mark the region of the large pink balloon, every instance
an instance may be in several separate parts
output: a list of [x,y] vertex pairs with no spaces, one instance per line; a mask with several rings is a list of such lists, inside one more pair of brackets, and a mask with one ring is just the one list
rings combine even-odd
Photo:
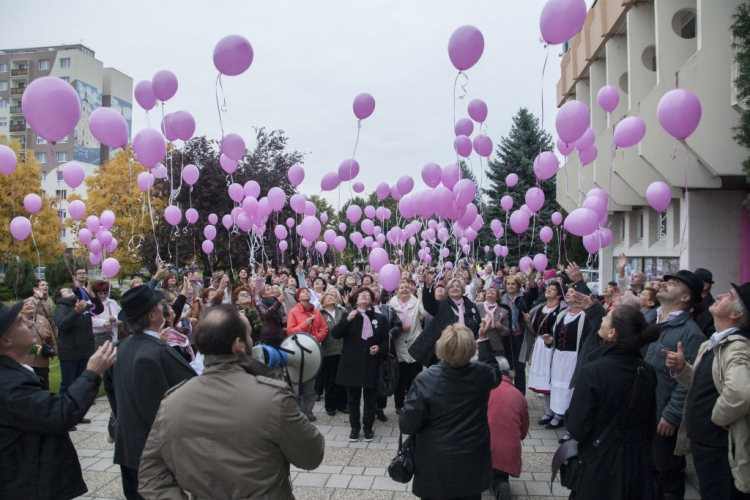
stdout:
[[182,214],[180,210],[177,206],[171,205],[166,208],[164,214],[165,219],[170,225],[175,226],[180,223],[182,218]]
[[543,205],[545,200],[545,196],[543,191],[536,187],[531,187],[527,192],[525,196],[525,200],[528,207],[534,212],[539,211]]
[[468,103],[468,113],[471,118],[475,121],[480,123],[485,122],[488,114],[488,108],[485,102],[480,99],[474,99]]
[[25,208],[29,213],[34,214],[38,212],[42,207],[42,200],[40,196],[34,193],[30,193],[25,196],[23,202]]
[[409,194],[412,190],[414,186],[414,182],[411,176],[405,175],[398,179],[396,186],[398,190],[399,195],[403,196]]
[[218,221],[218,217],[215,213],[211,213],[208,217],[209,224],[215,225]]
[[524,232],[529,227],[530,221],[529,216],[522,210],[517,210],[511,214],[509,221],[512,229],[515,233],[519,234]]
[[241,136],[232,133],[233,134],[226,134],[222,140],[221,149],[224,154],[231,159],[237,161],[241,160],[245,153],[245,143]]
[[442,170],[440,166],[436,163],[431,162],[424,165],[422,169],[421,174],[423,180],[428,187],[434,188],[440,184],[441,180]]
[[335,172],[330,172],[325,174],[321,180],[321,189],[324,191],[331,191],[335,189],[339,186],[340,182],[339,175]]
[[368,219],[364,219],[361,224],[361,228],[364,233],[368,235],[372,235],[374,231],[374,224],[372,220]]
[[10,225],[10,230],[11,234],[16,240],[21,241],[25,240],[30,234],[32,229],[31,224],[28,218],[21,216],[17,216],[11,220]]
[[528,268],[533,266],[533,260],[531,257],[525,256],[520,259],[519,264],[519,269],[523,272]]
[[593,255],[597,253],[601,247],[600,242],[600,233],[597,229],[590,234],[583,236],[583,243],[584,247],[588,253]]
[[286,196],[284,192],[281,188],[277,187],[272,187],[268,192],[267,198],[269,203],[271,207],[274,211],[281,211],[284,206],[286,202]]
[[586,199],[581,206],[584,208],[589,208],[595,211],[599,219],[607,215],[607,201],[599,197],[595,196],[591,196],[586,198]]
[[458,180],[453,189],[453,200],[458,207],[462,207],[473,201],[476,195],[476,186],[473,181],[467,178]]
[[249,41],[243,37],[238,35],[228,35],[221,39],[216,45],[213,52],[213,61],[215,66],[220,73],[229,76],[235,76],[244,73],[251,65],[254,56],[253,49]]
[[575,146],[579,151],[583,151],[590,148],[595,142],[596,137],[593,131],[589,127],[581,137],[576,141]]
[[611,243],[613,239],[613,235],[612,231],[608,228],[604,227],[599,230],[601,238],[601,248],[605,248]]
[[323,241],[319,241],[315,244],[315,248],[318,253],[323,254],[327,251],[328,247],[327,243]]
[[548,243],[552,240],[553,236],[553,231],[550,227],[546,226],[544,226],[540,231],[539,236],[543,243]]
[[506,212],[508,211],[513,207],[514,201],[512,197],[508,195],[506,195],[502,197],[501,202],[501,206]]
[[657,115],[660,125],[671,135],[680,140],[687,138],[695,131],[700,121],[702,113],[702,109],[700,101],[691,91],[681,88],[668,91],[661,99],[657,108]]
[[379,200],[385,200],[388,196],[390,193],[390,186],[386,183],[380,183],[376,188],[376,194]]
[[176,76],[171,71],[165,70],[161,70],[156,73],[152,79],[152,89],[156,98],[162,101],[167,101],[176,94],[178,87],[178,81]]
[[361,182],[354,182],[352,186],[353,191],[357,193],[360,193],[364,191],[364,184]]
[[568,144],[564,142],[560,139],[558,138],[556,142],[556,145],[559,152],[564,156],[568,156],[575,148],[575,144]]
[[22,100],[23,116],[36,134],[50,142],[55,143],[68,136],[76,128],[81,116],[81,103],[77,93],[70,84],[56,77],[41,77],[33,80],[24,91]]
[[228,194],[231,199],[236,202],[241,202],[244,197],[244,189],[240,184],[236,183],[232,183],[228,188]]
[[196,127],[195,120],[189,112],[181,110],[173,113],[171,119],[171,129],[176,138],[187,142],[193,135]]
[[562,224],[563,218],[562,213],[558,212],[554,212],[551,217],[551,219],[554,225],[560,225],[561,222]]
[[205,226],[203,231],[204,237],[208,240],[213,240],[216,236],[216,230],[215,226],[211,225],[206,225],[208,226]]
[[518,175],[515,173],[511,173],[506,176],[506,186],[511,187],[515,186],[518,182]]
[[92,265],[96,266],[102,261],[101,249],[99,253],[91,252],[89,254],[89,261]]
[[309,241],[315,241],[320,234],[321,230],[321,223],[316,217],[312,216],[306,216],[302,221],[297,228],[298,233]]
[[234,222],[232,216],[229,214],[225,214],[222,218],[222,224],[227,230],[231,227],[233,226]]
[[338,168],[338,178],[342,181],[349,181],[355,178],[358,174],[360,170],[360,164],[353,158],[342,161]]
[[334,247],[340,252],[344,250],[346,246],[346,239],[342,236],[340,235],[335,237],[334,243]]
[[199,217],[198,211],[194,208],[190,208],[186,210],[185,215],[186,220],[191,224],[195,224],[197,221]]
[[189,185],[194,185],[198,181],[199,177],[199,171],[197,167],[192,164],[188,164],[183,168],[182,173],[182,177],[185,182]]
[[212,241],[208,240],[204,240],[201,245],[201,247],[204,253],[208,254],[212,253],[214,249],[214,245]]
[[353,102],[353,110],[356,117],[360,120],[366,119],[373,113],[375,106],[375,100],[370,94],[366,93],[361,93],[356,96]]
[[85,177],[85,172],[83,168],[79,163],[75,162],[68,162],[65,166],[63,170],[63,179],[67,185],[74,189],[81,185]]
[[135,85],[134,91],[135,99],[142,108],[147,111],[153,109],[156,104],[157,99],[153,92],[152,83],[148,80],[144,80]]
[[540,253],[535,255],[533,259],[533,263],[534,267],[537,271],[542,272],[547,268],[548,262],[547,257],[543,254]]
[[223,171],[229,174],[233,173],[237,170],[238,166],[238,161],[230,158],[223,153],[220,156],[220,165]]
[[620,96],[617,88],[611,85],[608,85],[601,88],[598,93],[597,97],[600,107],[604,110],[611,113],[616,109],[619,103]]
[[17,157],[14,151],[9,147],[5,145],[0,145],[0,174],[11,175],[15,169],[17,165]]
[[86,228],[81,228],[78,232],[78,237],[81,242],[85,245],[87,245],[91,242],[92,238],[92,234],[90,230]]
[[118,273],[120,269],[120,265],[117,259],[110,257],[102,261],[102,274],[107,278],[111,278],[115,277]]
[[635,145],[641,141],[645,135],[646,131],[646,126],[642,119],[636,116],[632,116],[626,118],[616,125],[614,136],[614,142],[617,147],[622,148],[630,147]]
[[87,218],[86,223],[87,228],[93,233],[98,233],[101,227],[99,218],[96,216],[91,215]]
[[288,172],[288,176],[289,180],[294,187],[299,186],[303,181],[305,176],[305,172],[303,168],[298,164],[293,164],[290,168]]
[[588,208],[579,208],[572,211],[565,220],[564,227],[568,232],[578,236],[584,236],[596,230],[598,226],[599,218],[596,212]]
[[470,156],[472,152],[473,147],[472,140],[468,137],[464,135],[458,135],[454,140],[454,148],[458,155],[465,158]]
[[558,170],[559,164],[557,158],[553,152],[545,151],[538,155],[534,161],[533,168],[536,175],[541,181],[546,180],[554,176]]
[[[306,201],[302,195],[298,194],[293,194],[290,199],[290,206],[294,212],[298,213],[304,213]],[[246,189],[246,194],[248,194]]]
[[172,142],[176,141],[178,138],[176,134],[172,130],[172,119],[173,113],[167,113],[164,117],[161,123],[161,130],[162,134],[166,137],[167,141]]
[[452,190],[455,185],[458,181],[460,177],[460,168],[454,164],[445,166],[442,170],[441,177],[441,181],[444,186]]
[[560,139],[566,143],[570,144],[574,143],[583,136],[590,124],[590,113],[589,109],[582,101],[572,100],[565,103],[558,111],[555,124],[557,133]]
[[483,134],[480,134],[475,136],[473,140],[473,147],[476,152],[481,156],[487,158],[492,154],[493,146],[492,140],[488,136]]
[[279,241],[278,245],[279,249],[283,252],[287,250],[288,246],[288,245],[287,241],[283,240],[281,241]]
[[133,151],[139,163],[149,169],[156,167],[165,157],[167,144],[165,137],[158,131],[154,129],[145,129],[138,132],[133,140]]
[[457,136],[463,135],[468,137],[472,134],[474,129],[474,125],[473,121],[469,118],[460,118],[456,123],[454,129],[456,137]]
[[389,263],[388,253],[384,249],[380,248],[372,249],[368,260],[370,264],[375,272],[380,272],[383,267]]
[[104,210],[100,216],[100,221],[101,227],[108,230],[112,227],[116,219],[115,213],[110,210]]
[[347,208],[346,213],[347,218],[352,224],[357,223],[361,219],[362,213],[362,209],[357,205],[352,204]]
[[74,200],[69,203],[68,208],[68,214],[75,220],[80,220],[85,215],[86,211],[86,207],[83,201],[79,200]]
[[484,49],[484,39],[482,34],[476,27],[469,25],[465,25],[454,31],[449,40],[448,51],[451,62],[459,71],[464,71],[475,65],[481,57]]
[[546,43],[554,45],[563,43],[573,38],[582,28],[586,19],[587,9],[586,4],[584,0],[548,0],[542,10],[540,18],[540,28],[542,37]]
[[398,286],[401,277],[401,273],[398,267],[394,264],[385,264],[379,272],[379,276],[380,282],[383,287],[386,291],[391,292],[395,290]]
[[660,181],[651,183],[647,189],[646,197],[649,204],[654,210],[661,213],[665,211],[671,202],[671,190],[667,184]]
[[124,148],[127,144],[129,137],[129,132],[127,123],[124,117],[118,112],[110,107],[100,107],[93,111],[89,117],[89,128],[93,136],[101,143],[114,148]]
[[579,151],[579,157],[582,165],[585,166],[593,162],[597,158],[598,154],[598,150],[595,144],[591,146],[591,147],[583,151]]

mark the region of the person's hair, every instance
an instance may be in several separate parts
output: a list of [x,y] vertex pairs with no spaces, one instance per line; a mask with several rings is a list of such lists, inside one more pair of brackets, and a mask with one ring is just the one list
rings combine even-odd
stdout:
[[618,307],[627,306],[635,309],[639,311],[641,307],[640,300],[637,296],[628,294],[623,294],[619,299],[619,303]]
[[62,290],[68,288],[63,286],[58,286],[55,291],[53,295],[53,300],[52,298],[53,303],[57,304],[58,300],[62,298]]
[[246,280],[249,282],[251,278],[251,274],[249,268],[244,266],[243,266],[239,268],[237,272],[237,280],[239,283],[240,278],[239,276],[241,271],[244,270],[245,270],[247,275]]
[[512,281],[516,283],[519,288],[523,285],[523,281],[522,280],[519,276],[515,275],[506,275],[504,279],[504,285],[507,289],[507,284]]
[[149,313],[157,307],[162,307],[161,302],[155,305],[150,309],[140,316],[131,320],[125,322],[132,334],[141,334],[146,329],[150,326]]
[[659,307],[660,303],[657,297],[656,298],[657,290],[649,286],[650,287],[643,288],[645,289],[641,292],[642,294],[646,293],[650,293],[648,301],[649,300],[654,302],[654,306],[653,308]]
[[82,270],[88,272],[88,271],[86,266],[76,266],[74,269],[74,273],[76,273],[80,270]]
[[36,282],[37,287],[41,282],[46,282],[46,280],[42,279],[37,279]]
[[[173,315],[175,314],[170,303],[165,299],[159,302],[159,303],[162,308],[165,320],[166,320],[168,316]],[[166,326],[171,328],[174,324],[167,324]]]
[[341,296],[339,292],[336,288],[330,288],[327,290],[321,295],[320,300],[321,306],[323,306],[323,302],[326,297],[326,296],[331,295],[333,296],[336,304],[338,305],[342,304],[342,301]]
[[619,287],[618,286],[617,282],[613,281],[611,281],[607,283],[607,286],[615,287]]
[[454,282],[458,282],[464,290],[465,291],[466,286],[464,280],[463,280],[459,278],[452,278],[448,283],[448,287],[449,289]]
[[509,376],[510,374],[510,366],[509,362],[506,357],[501,356],[496,358],[498,359],[497,360],[501,374],[505,376]]
[[383,304],[387,304],[390,300],[392,296],[392,293],[387,291],[383,288],[380,293],[380,303]]
[[362,287],[358,288],[354,288],[350,298],[350,305],[355,309],[357,304],[357,299],[360,293],[368,293],[371,301],[374,306],[374,302],[375,303],[373,291],[368,287]]
[[196,346],[203,355],[213,355],[232,354],[232,346],[237,338],[246,341],[246,324],[242,319],[241,313],[232,305],[219,305],[209,309],[196,326],[194,334]]
[[742,315],[738,322],[738,328],[745,330],[750,329],[750,314],[748,310],[745,306],[742,300],[738,297],[732,305],[732,310]]
[[372,281],[370,282],[374,282],[374,280],[373,276],[369,274],[366,274],[362,276],[362,282],[367,278],[368,278]]
[[104,280],[96,280],[92,285],[92,290],[95,294],[100,292],[104,293],[108,293],[110,289],[110,285],[108,281]]
[[251,298],[253,293],[248,287],[244,286],[238,286],[233,290],[231,304],[235,306],[238,302],[239,294],[242,292],[248,292],[251,294]]
[[210,288],[205,288],[201,294],[201,300],[205,303],[209,302],[209,296],[212,291],[216,292],[214,298],[214,302],[221,302],[223,299],[224,291],[222,291]]
[[467,365],[476,352],[476,343],[473,334],[469,328],[459,323],[454,323],[445,328],[436,344],[436,356],[451,368],[461,368]]
[[612,310],[611,327],[615,329],[617,336],[616,343],[635,350],[640,349],[644,346],[658,340],[660,334],[660,330],[659,326],[647,323],[644,316],[637,307],[625,306],[621,305]]
[[416,286],[417,284],[415,280],[413,279],[407,279],[406,282],[409,286]]

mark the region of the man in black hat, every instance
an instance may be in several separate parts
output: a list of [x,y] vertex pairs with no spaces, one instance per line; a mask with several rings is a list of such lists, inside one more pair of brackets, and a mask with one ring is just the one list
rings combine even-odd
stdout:
[[88,359],[85,371],[70,386],[65,394],[58,395],[45,389],[40,379],[25,362],[30,349],[34,349],[36,338],[31,329],[31,322],[20,314],[23,302],[10,307],[0,304],[0,464],[0,498],[69,499],[80,496],[87,491],[76,452],[67,431],[81,421],[97,396],[101,373],[113,364],[116,356],[116,350],[108,341]]
[[703,268],[697,268],[693,273],[703,281],[703,286],[701,306],[696,312],[695,317],[695,321],[707,337],[710,337],[716,330],[713,317],[709,309],[715,300],[711,293],[712,284],[714,283],[711,271]]
[[144,446],[164,394],[168,389],[196,375],[187,361],[175,350],[167,345],[160,337],[158,333],[164,325],[164,316],[160,302],[163,298],[162,294],[145,285],[127,290],[120,299],[122,308],[117,319],[126,324],[132,334],[118,344],[118,363],[104,374],[105,390],[116,420],[114,433],[115,437],[114,463],[120,465],[124,495],[129,500],[141,498],[137,492],[139,463]]
[[718,331],[701,345],[694,365],[687,363],[680,342],[676,352],[666,351],[666,365],[679,383],[688,388],[683,423],[680,427],[676,453],[686,454],[689,440],[699,482],[701,497],[719,500],[728,499],[750,499],[750,393],[747,389],[750,384],[750,291],[750,282],[740,286],[733,284],[729,292],[720,296],[710,309]]
[[690,271],[681,270],[673,275],[665,275],[660,291],[656,295],[661,305],[657,310],[656,322],[662,330],[658,342],[651,343],[644,359],[655,368],[657,379],[656,399],[657,403],[657,434],[652,442],[652,446],[658,494],[658,499],[680,500],[684,498],[685,488],[684,470],[686,466],[685,457],[674,455],[677,439],[677,430],[683,418],[683,409],[687,390],[672,378],[665,364],[667,351],[677,351],[678,343],[681,343],[685,358],[691,363],[695,360],[699,348],[705,337],[699,327],[690,317],[689,312],[695,304],[700,302],[703,285],[701,279]]

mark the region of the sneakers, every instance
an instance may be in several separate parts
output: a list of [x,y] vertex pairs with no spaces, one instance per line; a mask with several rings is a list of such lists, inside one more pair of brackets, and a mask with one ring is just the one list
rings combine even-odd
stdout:
[[383,410],[382,409],[378,409],[376,412],[376,417],[379,421],[383,422],[387,422],[387,418],[385,415]]
[[349,441],[351,442],[355,442],[359,441],[359,429],[352,429],[352,430],[349,437]]
[[310,422],[314,422],[317,421],[317,417],[313,416],[315,415],[311,415],[308,417]]
[[364,439],[366,442],[370,442],[374,440],[374,433],[372,429],[365,429],[364,432]]

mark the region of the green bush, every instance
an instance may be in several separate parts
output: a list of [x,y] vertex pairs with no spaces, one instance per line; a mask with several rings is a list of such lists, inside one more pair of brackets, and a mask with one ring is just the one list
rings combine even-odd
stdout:
[[12,288],[9,287],[3,283],[0,283],[0,302],[8,302],[15,299]]
[[52,263],[45,266],[45,278],[48,284],[51,293],[59,286],[69,284],[72,280],[71,273],[75,273],[75,268],[77,264],[74,258],[68,256],[64,261],[62,255]]
[[27,261],[17,261],[15,260],[10,262],[6,270],[4,284],[9,288],[14,299],[17,297],[20,301],[33,295],[33,289],[36,285],[36,278],[33,264]]

